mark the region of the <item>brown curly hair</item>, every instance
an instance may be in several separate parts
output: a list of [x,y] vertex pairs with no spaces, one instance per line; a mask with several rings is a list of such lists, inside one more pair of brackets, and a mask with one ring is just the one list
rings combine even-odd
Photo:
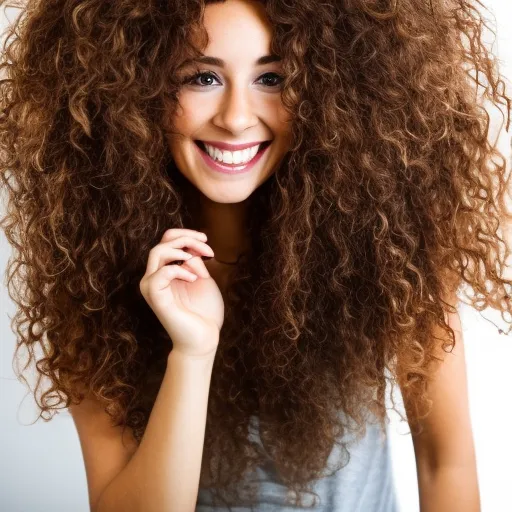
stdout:
[[[474,292],[465,296],[478,311],[490,305],[511,323],[510,285],[501,274],[510,251],[500,232],[499,223],[512,217],[504,205],[508,181],[505,157],[488,142],[489,117],[482,100],[505,106],[509,129],[510,103],[494,57],[482,42],[484,19],[474,0],[268,0],[263,3],[274,28],[272,51],[283,58],[285,77],[281,99],[292,116],[293,144],[278,171],[251,195],[249,226],[253,251],[242,258],[226,300],[226,314],[212,376],[200,483],[223,492],[223,501],[232,502],[236,482],[265,456],[247,438],[250,416],[259,416],[261,439],[284,485],[300,493],[322,474],[328,454],[349,430],[364,434],[368,410],[386,426],[386,407],[384,401],[386,382],[398,383],[415,398],[419,415],[428,411],[426,387],[437,349],[451,350],[456,338],[444,315],[451,297],[465,285]],[[186,180],[177,171],[166,144],[162,118],[176,107],[179,84],[174,78],[178,64],[197,51],[188,40],[191,26],[200,27],[206,1],[150,0],[27,0],[8,33],[1,60],[0,174],[9,202],[1,225],[14,252],[7,269],[9,294],[18,307],[11,324],[17,335],[16,357],[21,346],[29,353],[23,372],[34,361],[39,375],[34,395],[46,375],[51,385],[37,400],[43,420],[89,393],[102,400],[115,425],[130,426],[139,443],[161,383],[172,342],[139,292],[149,251],[169,227],[194,229]],[[442,340],[432,334],[437,327],[447,334]]]

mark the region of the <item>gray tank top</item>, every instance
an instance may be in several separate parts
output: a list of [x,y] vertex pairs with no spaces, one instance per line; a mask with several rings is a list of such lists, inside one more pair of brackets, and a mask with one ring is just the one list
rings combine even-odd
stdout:
[[[278,482],[278,478],[270,463],[264,467],[257,467],[255,478],[260,482],[260,492],[258,501],[252,508],[255,512],[296,512],[300,511],[329,512],[398,512],[398,508],[392,473],[389,442],[380,431],[380,427],[375,423],[368,423],[366,434],[359,442],[351,438],[347,447],[350,453],[350,462],[333,474],[317,480],[312,487],[317,496],[317,506],[305,508],[292,506],[287,499],[287,488]],[[214,507],[210,492],[206,489],[200,487],[195,512],[228,511],[227,507]],[[337,467],[341,451],[339,446],[335,445],[328,459],[328,468]],[[232,512],[246,512],[251,511],[251,505],[231,507]],[[257,417],[252,418],[256,431],[255,435],[250,433],[250,438],[261,445],[257,431]],[[313,505],[315,495],[305,494],[304,505]]]

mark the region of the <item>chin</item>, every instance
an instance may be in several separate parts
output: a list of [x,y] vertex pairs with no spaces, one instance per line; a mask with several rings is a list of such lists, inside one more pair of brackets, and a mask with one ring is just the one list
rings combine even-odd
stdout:
[[206,187],[201,187],[199,189],[203,195],[207,197],[211,201],[216,203],[225,204],[231,204],[240,203],[248,199],[251,195],[254,192],[255,188],[251,188],[250,190],[228,191],[226,190],[221,192],[212,190]]

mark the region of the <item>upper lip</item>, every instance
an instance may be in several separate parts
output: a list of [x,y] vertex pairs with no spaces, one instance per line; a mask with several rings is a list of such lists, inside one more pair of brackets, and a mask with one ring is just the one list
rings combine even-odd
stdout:
[[234,145],[236,144],[230,144],[225,142],[211,141],[203,140],[205,141],[199,141],[207,144],[224,150],[233,151],[241,150],[261,144],[269,140],[250,142]]

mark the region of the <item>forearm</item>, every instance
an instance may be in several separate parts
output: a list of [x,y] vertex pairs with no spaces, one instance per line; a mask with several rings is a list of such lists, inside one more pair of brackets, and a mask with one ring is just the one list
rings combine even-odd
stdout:
[[479,490],[476,469],[475,465],[469,465],[458,467],[442,467],[435,469],[421,471],[418,475],[420,506],[420,512],[480,512],[480,503]]
[[195,508],[198,491],[206,421],[207,406],[214,356],[207,360],[193,360],[171,350],[163,380],[139,447],[128,464],[107,487],[101,496],[97,508],[97,512],[143,512],[192,512]]

